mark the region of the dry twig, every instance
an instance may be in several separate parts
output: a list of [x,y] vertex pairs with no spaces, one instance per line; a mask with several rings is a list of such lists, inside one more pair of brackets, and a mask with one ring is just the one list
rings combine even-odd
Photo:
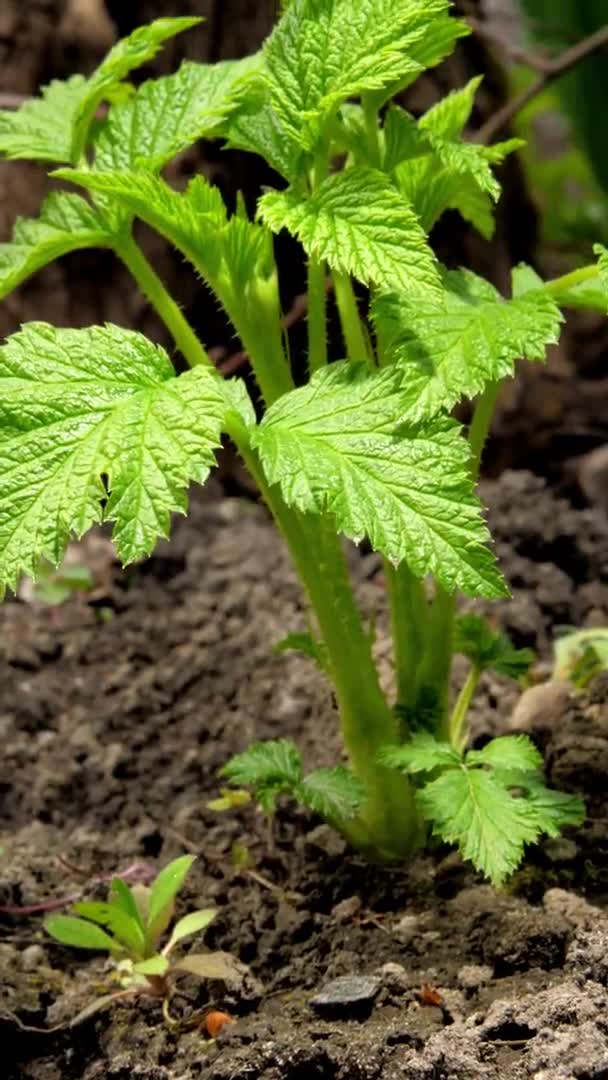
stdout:
[[507,41],[473,17],[466,20],[474,32],[499,48],[501,52],[514,60],[532,68],[538,77],[528,87],[499,109],[475,134],[475,142],[488,143],[498,136],[521,110],[551,83],[571,70],[590,55],[608,45],[608,24],[566,50],[559,56],[552,58],[531,52]]

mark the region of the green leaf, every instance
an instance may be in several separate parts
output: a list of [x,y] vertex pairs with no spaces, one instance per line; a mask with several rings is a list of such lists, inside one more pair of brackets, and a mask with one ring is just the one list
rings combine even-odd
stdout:
[[311,633],[302,632],[289,634],[274,646],[274,651],[278,653],[289,651],[296,651],[305,655],[315,662],[319,669],[327,673],[330,667],[327,651],[322,642],[314,638]]
[[464,397],[472,397],[482,392],[488,382],[499,381],[513,374],[516,359],[540,360],[544,358],[547,346],[557,341],[563,318],[555,302],[543,291],[529,292],[511,300],[504,300],[490,283],[465,270],[442,272],[444,291],[438,300],[433,295],[414,300],[394,293],[378,295],[374,300],[372,313],[383,361],[399,364],[406,375],[412,402],[405,415],[412,419],[424,418],[451,407]]
[[141,66],[153,58],[165,42],[182,32],[199,24],[202,20],[198,17],[183,17],[179,18],[159,18],[148,24],[137,28],[128,36],[116,43],[87,82],[86,90],[77,108],[74,122],[70,160],[77,163],[86,144],[90,127],[100,102],[107,99],[117,85],[133,70]]
[[433,572],[447,591],[458,589],[474,594],[504,595],[505,587],[486,542],[488,535],[472,485],[468,448],[458,425],[445,417],[428,424],[398,427],[398,419],[407,409],[407,389],[400,389],[394,368],[371,374],[363,365],[340,363],[317,372],[308,385],[289,393],[273,404],[252,436],[270,484],[279,484],[286,502],[303,512],[332,513],[338,529],[357,542],[367,535],[373,547],[396,563],[405,560],[417,577]]
[[239,149],[257,154],[267,161],[270,166],[292,183],[304,172],[305,158],[302,149],[285,130],[267,95],[258,100],[246,98],[232,114],[228,123],[224,125],[222,131],[226,138],[228,148]]
[[578,827],[583,824],[586,816],[585,804],[579,796],[562,792],[546,787],[542,775],[537,774],[527,774],[521,779],[515,778],[515,784],[519,783],[525,790],[524,798],[528,806],[536,815],[539,828],[543,834],[555,839],[565,827]]
[[108,928],[116,939],[136,958],[145,954],[145,937],[139,920],[132,917],[116,904],[100,902],[79,902],[72,907],[75,913]]
[[236,215],[229,219],[219,190],[199,176],[193,179],[184,193],[176,192],[162,180],[147,172],[102,173],[73,170],[60,170],[55,174],[110,197],[162,234],[183,253],[219,296],[224,304],[231,302],[240,307],[261,281],[265,281],[275,273],[271,236],[268,231]]
[[111,881],[109,902],[115,907],[120,907],[124,913],[140,926],[143,931],[144,925],[139,908],[131,891],[124,881],[119,878],[115,878]]
[[600,244],[596,244],[593,248],[594,253],[598,258],[598,282],[604,295],[604,304],[605,310],[608,310],[608,248]]
[[326,262],[336,271],[354,276],[364,283],[428,297],[439,293],[439,281],[435,261],[415,214],[403,202],[386,176],[372,168],[354,168],[329,176],[311,197],[304,199],[296,191],[270,192],[259,201],[259,215],[275,233],[285,227],[298,238],[309,255]]
[[435,55],[451,48],[454,38],[447,43],[443,19],[449,7],[447,0],[359,0],[355,6],[350,0],[293,0],[264,48],[272,106],[288,134],[307,150],[312,149],[320,137],[327,121],[341,102],[365,92],[374,92],[376,108],[393,93],[421,73],[427,61],[433,64]]
[[173,911],[174,900],[195,860],[195,856],[189,855],[184,855],[175,859],[162,869],[151,885],[150,892],[146,928],[149,943],[155,943],[166,927]]
[[71,162],[73,130],[79,106],[86,92],[87,81],[83,75],[75,75],[64,82],[55,80],[41,90],[42,97],[28,101],[17,110],[0,112],[0,154],[9,159],[24,159],[36,161]]
[[294,791],[295,797],[306,806],[330,822],[342,822],[350,820],[355,817],[365,798],[365,790],[359,779],[349,770],[342,766],[317,769],[307,775]]
[[416,802],[424,818],[432,824],[433,833],[448,843],[457,844],[463,857],[470,861],[496,885],[500,885],[518,866],[523,856],[525,845],[536,841],[541,832],[536,813],[528,807],[524,799],[514,797],[499,782],[493,774],[482,769],[459,768],[446,771],[416,793]]
[[79,535],[101,519],[114,522],[114,540],[124,562],[150,553],[158,536],[168,534],[171,511],[185,511],[189,481],[203,483],[214,460],[212,451],[218,444],[226,404],[213,372],[200,367],[177,378],[165,352],[139,334],[109,325],[81,330],[57,329],[43,323],[30,323],[0,347],[0,469],[3,479],[0,501],[0,579],[14,589],[21,571],[33,576],[41,555],[56,565],[61,559],[71,532]]
[[179,920],[173,928],[169,941],[163,951],[165,955],[169,953],[178,942],[191,935],[206,929],[211,923],[217,915],[217,910],[213,909],[205,909],[192,912]]
[[98,211],[78,195],[64,192],[53,192],[43,202],[38,219],[18,218],[15,225],[11,242],[0,244],[0,298],[5,297],[26,279],[50,263],[70,252],[88,248],[111,247],[112,235],[105,220]]
[[390,746],[383,749],[379,756],[379,761],[389,767],[399,769],[412,774],[423,772],[431,772],[438,768],[448,768],[460,766],[461,756],[449,743],[437,740],[431,733],[420,731],[413,734],[406,743],[398,746]]
[[78,163],[85,146],[95,113],[101,101],[109,99],[118,85],[130,71],[152,58],[165,40],[201,21],[197,18],[159,19],[147,26],[141,27],[114,46],[95,73],[88,79],[81,75],[76,75],[65,81],[54,81],[42,89],[41,97],[25,103],[19,110],[0,112],[0,153],[10,159],[24,158],[30,160]]
[[454,90],[442,97],[438,103],[430,108],[420,121],[420,129],[432,136],[445,140],[453,141],[459,138],[470,118],[473,108],[475,96],[480,85],[483,80],[483,76],[477,76],[469,81],[465,87]]
[[542,756],[530,738],[524,734],[494,738],[480,750],[470,750],[466,756],[466,765],[486,765],[494,768],[527,772],[535,772],[542,767],[543,761]]
[[44,927],[51,936],[62,944],[98,951],[115,951],[118,943],[99,927],[83,919],[64,915],[52,915],[45,920]]
[[113,106],[95,144],[95,168],[101,171],[115,171],[145,166],[153,170],[159,170],[178,153],[203,137],[212,137],[225,123],[238,104],[234,96],[235,88],[252,70],[257,60],[254,56],[241,60],[207,64],[184,61],[178,71],[171,75],[146,81],[129,101]]
[[529,649],[516,649],[505,635],[494,630],[483,617],[472,614],[465,614],[456,619],[454,650],[466,656],[479,671],[492,670],[511,678],[520,679],[527,673],[535,658],[533,651]]
[[170,966],[169,962],[165,956],[156,955],[147,959],[138,962],[133,965],[133,973],[146,976],[164,976],[168,971]]
[[302,765],[300,753],[292,740],[280,739],[251,744],[245,752],[235,755],[222,769],[220,774],[236,785],[247,785],[255,787],[280,785],[289,790],[298,785],[302,779]]

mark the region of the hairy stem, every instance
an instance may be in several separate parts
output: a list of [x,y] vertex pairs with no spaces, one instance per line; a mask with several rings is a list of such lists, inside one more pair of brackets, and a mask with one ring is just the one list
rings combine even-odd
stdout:
[[599,276],[599,268],[596,264],[586,266],[570,272],[557,278],[545,283],[543,290],[558,299],[570,290],[582,284]]
[[[343,739],[354,770],[364,785],[367,797],[359,822],[345,824],[344,831],[354,844],[381,858],[403,858],[420,842],[420,826],[410,784],[395,771],[384,768],[377,763],[378,752],[383,746],[396,741],[397,723],[381,689],[369,639],[356,603],[340,541],[324,518],[303,515],[287,507],[277,489],[269,486],[244,424],[234,412],[225,427],[242,456],[287,543],[293,560],[309,598],[330,658],[339,709]],[[206,353],[187,321],[133,241],[124,240],[119,253],[174,337],[188,363],[193,367],[202,362],[209,363]]]
[[325,265],[311,257],[308,261],[308,366],[310,374],[325,366],[328,360],[327,349],[327,321],[326,316],[327,300],[325,284]]
[[429,607],[423,582],[416,578],[405,563],[396,568],[386,559],[384,569],[390,606],[392,633],[397,695],[397,704],[401,706],[414,706],[417,700],[419,668],[425,653]]
[[131,233],[122,236],[114,249],[116,253],[131,273],[141,290],[166,326],[183,356],[190,366],[204,365],[214,367],[205,349],[177,304],[173,299],[134,239]]
[[482,455],[489,432],[501,386],[501,382],[493,382],[488,384],[476,403],[471,423],[469,428],[468,439],[471,452],[471,468],[474,479],[477,480],[480,471]]
[[374,365],[370,349],[370,345],[361,320],[350,276],[334,272],[333,277],[336,297],[347,355],[348,359],[354,361],[366,361],[372,368]]
[[353,770],[363,783],[367,796],[360,820],[351,828],[347,823],[343,830],[357,846],[383,858],[399,858],[408,855],[420,841],[420,827],[410,785],[397,773],[378,764],[377,759],[380,748],[397,742],[397,722],[382,691],[369,640],[354,595],[340,541],[326,519],[301,514],[287,507],[276,490],[269,488],[245,427],[240,420],[233,418],[227,429],[253,476],[286,542],[313,609],[321,636],[330,659],[332,676],[339,708],[342,736]]
[[381,169],[383,164],[383,156],[378,123],[378,113],[374,105],[370,100],[368,95],[364,94],[362,97],[362,103],[365,121],[365,126],[367,138],[367,148],[370,160],[372,164],[375,168]]
[[474,664],[470,669],[456,701],[449,721],[449,739],[453,747],[461,752],[464,748],[467,740],[467,722],[468,711],[481,675],[481,669]]

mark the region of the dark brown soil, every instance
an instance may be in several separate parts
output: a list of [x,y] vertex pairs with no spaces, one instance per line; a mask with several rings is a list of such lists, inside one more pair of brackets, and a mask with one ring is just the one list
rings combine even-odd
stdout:
[[[157,867],[187,847],[201,853],[179,903],[184,909],[212,902],[221,912],[205,943],[232,951],[252,972],[241,988],[185,983],[171,1009],[185,1024],[175,1031],[166,1026],[156,1003],[120,1005],[57,1034],[24,1033],[16,1023],[43,1027],[68,1021],[108,983],[101,961],[55,945],[44,937],[38,917],[0,915],[1,1018],[6,1080],[192,1080],[369,1080],[561,1080],[597,1080],[608,1075],[608,920],[604,912],[607,882],[608,683],[598,679],[586,697],[553,696],[553,704],[532,723],[555,783],[588,796],[589,818],[583,829],[534,851],[507,891],[500,894],[482,883],[449,850],[439,849],[395,870],[367,866],[324,826],[302,812],[284,806],[271,832],[252,809],[220,817],[205,807],[218,788],[216,771],[229,755],[256,737],[292,735],[313,764],[335,760],[337,749],[331,694],[314,668],[297,654],[273,655],[272,644],[304,623],[300,594],[284,553],[261,507],[216,497],[194,501],[193,512],[148,564],[102,579],[92,600],[74,599],[55,610],[11,602],[0,609],[3,851],[0,867],[0,905],[32,905],[85,888],[87,895],[102,895],[94,879],[141,862]],[[512,474],[484,489],[500,554],[514,587],[514,599],[500,606],[500,617],[519,643],[535,645],[545,657],[553,625],[608,619],[608,521],[592,511],[574,511],[529,474]],[[309,1001],[323,984],[339,975],[373,975],[382,979],[372,1012],[364,1017],[327,1018],[314,1012]],[[509,727],[514,695],[508,684],[488,679],[476,707],[476,739]],[[379,612],[380,663],[388,670],[382,628],[385,605],[374,556],[354,557],[364,605]],[[211,1045],[185,1021],[208,1003],[227,1008],[237,1020]],[[235,867],[235,844],[249,852],[248,869]]]

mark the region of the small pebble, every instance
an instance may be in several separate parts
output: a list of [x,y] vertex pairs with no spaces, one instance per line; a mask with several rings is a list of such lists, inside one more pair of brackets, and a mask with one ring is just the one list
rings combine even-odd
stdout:
[[394,962],[387,962],[378,969],[378,974],[386,988],[391,992],[395,994],[401,994],[408,990],[410,986],[410,981],[406,970],[401,964]]
[[22,970],[26,972],[32,972],[39,969],[47,964],[47,956],[45,951],[41,945],[37,944],[32,944],[23,950],[21,957],[21,962]]
[[394,925],[393,932],[396,938],[403,944],[408,944],[416,937],[420,930],[420,921],[418,915],[406,914]]
[[340,924],[347,923],[360,913],[362,906],[361,900],[358,896],[354,895],[341,901],[334,906],[331,911],[331,916],[333,920]]
[[458,983],[464,990],[473,991],[490,982],[493,977],[493,969],[488,965],[465,965],[458,971],[457,978]]
[[347,975],[335,979],[328,983],[311,999],[310,1003],[313,1009],[320,1014],[326,1015],[348,1017],[363,1017],[369,1015],[372,1009],[374,1001],[381,987],[381,978],[374,976],[355,976]]
[[530,687],[524,691],[519,698],[508,723],[509,730],[513,732],[550,732],[558,727],[569,704],[572,689],[569,683],[558,680],[554,680],[539,685]]

